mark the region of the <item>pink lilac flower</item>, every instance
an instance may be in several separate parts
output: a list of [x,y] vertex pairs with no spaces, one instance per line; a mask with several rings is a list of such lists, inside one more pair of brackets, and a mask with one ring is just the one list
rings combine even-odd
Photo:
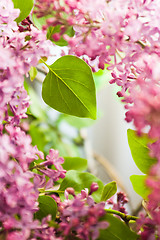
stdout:
[[[44,239],[60,239],[53,236],[55,231],[53,227],[50,227],[47,225],[44,226],[43,220],[41,225],[38,220],[34,220],[34,214],[38,209],[38,204],[37,200],[39,195],[39,189],[40,185],[36,181],[38,174],[33,173],[28,170],[29,163],[37,159],[38,159],[38,154],[43,159],[43,153],[39,151],[36,147],[31,147],[31,140],[30,136],[26,135],[19,127],[14,127],[10,125],[6,127],[7,133],[0,136],[0,196],[1,194],[0,203],[0,221],[2,224],[2,229],[7,239],[19,239],[26,240],[30,239],[30,235],[35,231],[34,238],[32,239],[38,239],[39,234],[43,234]],[[54,181],[58,180],[60,177],[64,176],[65,170],[61,169],[60,165],[63,161],[58,155],[57,151],[53,154],[54,150],[52,149],[47,157],[51,156],[52,160],[48,160],[40,165],[40,167],[45,167],[47,172],[47,167],[55,161],[58,167],[61,171],[49,169],[54,173]],[[44,179],[44,183],[46,183],[45,175],[42,175]],[[33,179],[33,183],[31,182],[31,178]],[[52,183],[51,188],[53,185],[53,178]],[[52,236],[49,237],[50,233]]]
[[159,72],[160,60],[158,56],[154,55],[149,55],[145,54],[135,65],[137,66],[137,71],[139,71],[139,75],[135,82],[130,83],[128,93],[130,94],[125,94],[125,102],[128,102],[125,106],[127,110],[126,116],[126,120],[129,122],[133,120],[136,127],[139,133],[143,132],[146,126],[150,126],[149,133],[150,138],[156,138],[160,136],[160,113],[159,115],[160,107],[160,95],[159,76]]
[[56,233],[55,228],[50,226],[49,225],[50,220],[51,222],[51,217],[49,214],[48,216],[42,219],[42,223],[35,229],[33,233],[33,237],[29,238],[29,240],[35,240],[39,239],[44,240],[62,240],[62,238],[61,237],[57,237],[55,233]]
[[148,145],[148,146],[150,150],[150,152],[149,153],[152,158],[156,158],[158,161],[159,163],[160,161],[160,140],[158,140],[154,142],[153,143]]
[[[64,170],[61,164],[65,163],[64,162],[64,159],[61,157],[59,157],[59,153],[57,150],[51,149],[50,148],[49,155],[46,156],[46,161],[44,161],[34,167],[35,168],[40,172],[44,174],[42,175],[35,174],[34,183],[36,184],[37,188],[41,188],[43,187],[47,189],[53,187],[54,183],[55,182],[59,180],[59,178],[62,178],[62,180],[65,176],[66,170]],[[45,176],[49,177],[49,180],[46,182]],[[56,169],[49,168],[49,166],[54,166]]]
[[152,167],[146,181],[147,188],[148,186],[150,190],[150,195],[149,193],[148,198],[145,205],[145,209],[147,212],[147,216],[144,216],[144,214],[140,214],[140,218],[137,221],[137,226],[140,235],[143,240],[151,239],[156,239],[155,235],[156,236],[159,238],[160,238],[160,209],[159,205],[160,201],[160,183],[159,185],[160,177],[160,163],[158,162],[157,164]]
[[108,201],[107,199],[107,203],[110,207],[112,204],[112,209],[119,211],[123,213],[127,214],[127,212],[124,206],[128,201],[128,198],[127,198],[125,193],[121,192],[119,192],[116,194],[116,198],[115,200],[115,196],[111,197]]
[[[16,159],[17,160],[24,171],[28,170],[29,165],[32,161],[37,160],[38,160],[38,155],[42,160],[44,157],[44,156],[42,152],[38,150],[36,146],[33,147],[31,144],[32,140],[30,136],[28,135],[18,127],[14,127],[11,125],[6,125],[5,129],[6,129],[9,135],[7,139],[14,150],[11,154],[10,156],[8,151],[7,150],[8,156],[9,159],[11,157]],[[6,152],[8,146],[5,146],[3,143],[1,147],[3,149],[4,146],[5,150]],[[5,135],[2,135],[1,140],[3,139]]]
[[[0,221],[2,224],[2,228],[5,233],[9,232],[9,231],[14,229],[18,229],[18,233],[14,236],[19,235],[24,237],[21,239],[27,240],[30,235],[30,231],[36,227],[38,222],[33,220],[33,214],[38,208],[37,197],[38,199],[38,192],[35,188],[33,184],[30,180],[34,175],[30,172],[23,172],[19,164],[15,161],[4,159],[0,157],[0,193],[1,197],[0,204]],[[13,233],[8,235],[14,235]]]
[[[92,197],[88,193],[88,189],[82,190],[80,194],[76,195],[75,194],[74,189],[68,187],[65,191],[66,201],[65,199],[63,203],[58,201],[58,207],[60,214],[60,228],[57,230],[60,231],[62,235],[67,237],[67,239],[69,239],[75,236],[81,239],[87,240],[92,239],[94,240],[98,238],[99,234],[99,230],[107,228],[109,224],[105,221],[101,221],[101,217],[105,215],[105,209],[104,211],[105,203],[103,202],[99,203],[95,203]],[[71,194],[73,197],[73,199],[69,200],[68,196]]]
[[19,16],[20,12],[20,10],[18,9],[14,9],[14,6],[12,1],[10,0],[2,0],[0,3],[0,35],[12,35],[14,30],[15,31],[19,29],[18,28],[16,22],[14,20]]
[[[24,79],[24,75],[28,72],[31,66],[36,66],[41,56],[48,56],[50,43],[46,39],[46,33],[38,30],[34,27],[30,25],[30,28],[27,28],[25,32],[19,32],[17,24],[14,20],[18,17],[19,13],[19,9],[14,9],[12,0],[2,0],[0,4],[1,15],[0,16],[0,49],[1,53],[0,60],[1,64],[0,65],[0,118],[1,129],[3,121],[10,122],[13,124],[19,124],[21,118],[26,118],[26,112],[28,107],[30,103],[26,92],[23,86]],[[10,115],[8,109],[10,109],[13,116]]]
[[137,227],[138,233],[141,237],[142,240],[154,240],[155,238],[155,227],[156,225],[152,218],[146,217],[142,212],[139,217],[139,218],[136,223],[137,223]]

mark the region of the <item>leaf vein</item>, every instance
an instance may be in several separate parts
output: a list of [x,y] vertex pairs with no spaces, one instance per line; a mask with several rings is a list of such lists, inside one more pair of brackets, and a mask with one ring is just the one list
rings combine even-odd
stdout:
[[58,89],[63,100],[69,109],[70,110],[71,110],[67,102],[66,102],[64,97],[63,96],[62,92],[61,92],[58,80],[58,77],[56,75],[57,86],[58,84]]
[[64,80],[67,79],[72,80],[70,81],[76,82],[76,83],[81,85],[90,90],[90,88],[84,84],[71,78],[65,78],[67,77],[63,78]]
[[78,96],[72,89],[73,88],[71,88],[66,84],[68,83],[64,83],[66,82],[57,74],[56,75],[56,71],[55,73],[54,70],[50,68],[50,69],[55,76],[62,81],[63,84],[73,93],[82,104],[88,111],[88,113],[89,111],[92,116],[92,114],[85,104],[83,102]]

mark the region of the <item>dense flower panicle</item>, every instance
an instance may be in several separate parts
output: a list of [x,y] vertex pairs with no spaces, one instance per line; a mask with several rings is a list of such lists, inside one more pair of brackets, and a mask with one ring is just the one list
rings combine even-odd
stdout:
[[[65,191],[66,200],[63,201],[65,202],[58,202],[58,207],[60,214],[60,228],[57,230],[60,231],[63,236],[67,236],[67,239],[70,239],[72,237],[78,237],[81,239],[87,240],[91,239],[94,240],[98,238],[99,234],[99,230],[107,228],[109,224],[105,221],[100,220],[101,217],[105,215],[105,209],[104,211],[105,203],[106,202],[97,203],[96,204],[90,194],[88,194],[88,189],[82,190],[80,194],[76,195],[75,194],[74,189],[68,187]],[[69,200],[68,196],[73,195],[73,199]]]
[[14,9],[14,6],[12,1],[10,0],[2,0],[0,3],[0,35],[12,35],[13,33],[13,29],[14,31],[18,30],[17,24],[13,21],[19,16],[20,13],[20,10],[18,9]]
[[30,137],[17,127],[11,126],[6,126],[7,133],[3,134],[0,138],[0,194],[1,198],[0,205],[0,222],[2,223],[3,231],[7,239],[20,239],[27,240],[30,235],[31,230],[37,227],[38,221],[33,221],[33,215],[38,209],[38,205],[37,201],[39,194],[38,190],[35,185],[29,180],[34,177],[33,173],[29,171],[26,171],[30,162],[37,158],[38,153],[41,157],[41,153],[36,149],[30,145],[31,141]]
[[[38,222],[33,220],[33,216],[34,212],[38,209],[38,202],[37,204],[38,193],[33,184],[30,180],[34,175],[30,172],[23,172],[19,164],[15,161],[11,161],[0,157],[0,194],[1,198],[0,205],[0,220],[5,233],[10,231],[18,229],[19,233],[25,240],[30,236],[30,230],[35,228]],[[12,151],[13,153],[13,148]],[[10,239],[12,238],[7,238]]]
[[[14,20],[19,16],[19,10],[13,8],[13,4],[11,0],[3,0],[0,4],[1,15],[0,16],[0,49],[1,53],[0,60],[0,111],[0,125],[4,120],[7,122],[11,122],[18,125],[21,118],[26,118],[26,112],[29,105],[29,98],[23,86],[24,79],[24,75],[27,74],[31,66],[36,66],[41,56],[49,56],[49,50],[50,42],[46,40],[46,33],[38,30],[34,27],[30,25],[29,31],[21,32],[18,30],[18,26]],[[12,111],[12,117],[8,110]]]
[[[31,147],[31,140],[30,136],[26,135],[19,127],[14,127],[10,125],[6,127],[7,133],[3,134],[0,138],[0,193],[1,197],[0,206],[0,222],[2,222],[3,230],[7,240],[14,239],[18,239],[25,240],[30,239],[31,232],[35,232],[34,236],[37,237],[32,239],[38,239],[39,234],[43,234],[44,239],[48,239],[52,240],[56,239],[61,240],[55,237],[54,236],[55,229],[44,224],[42,220],[42,226],[37,220],[33,220],[33,215],[38,209],[38,204],[37,200],[39,195],[39,188],[44,187],[53,187],[54,182],[61,178],[65,176],[65,171],[60,165],[64,160],[58,156],[58,152],[52,149],[50,150],[50,154],[46,157],[51,160],[43,161],[40,165],[36,165],[41,168],[45,167],[46,171],[43,176],[43,185],[38,183],[37,182],[38,174],[33,173],[30,171],[28,171],[29,164],[33,161],[38,159],[38,156],[44,159],[43,153],[39,151],[36,147]],[[46,183],[45,175],[47,175],[47,171],[51,172],[50,180]],[[57,170],[53,170],[46,167],[55,163]],[[29,180],[33,177],[33,183]],[[52,236],[48,237],[52,232]]]
[[[42,160],[44,157],[42,152],[38,150],[36,146],[33,147],[31,144],[32,141],[30,136],[28,135],[18,127],[14,127],[11,125],[6,125],[6,127],[5,128],[9,135],[5,134],[0,137],[1,146],[0,147],[0,159],[6,152],[6,159],[3,159],[4,162],[10,159],[15,159],[17,160],[24,171],[28,170],[29,164],[33,161],[38,159],[38,155]],[[8,151],[8,149],[12,149],[12,151]],[[8,145],[6,145],[6,141],[5,143],[6,140]],[[4,140],[2,139],[5,139],[5,142]]]

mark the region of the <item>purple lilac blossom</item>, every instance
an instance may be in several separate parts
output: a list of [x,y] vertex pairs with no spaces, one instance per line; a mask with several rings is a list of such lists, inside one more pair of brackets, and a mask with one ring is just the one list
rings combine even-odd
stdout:
[[112,206],[112,209],[127,214],[127,212],[124,206],[127,202],[128,204],[128,198],[127,198],[125,193],[121,192],[118,192],[117,194],[112,197],[108,200],[107,199],[107,204],[110,206]]
[[[19,13],[19,9],[14,9],[13,4],[11,0],[2,0],[0,4],[0,13],[1,11],[0,20],[0,49],[1,53],[0,60],[1,64],[0,65],[0,118],[1,130],[3,126],[3,121],[14,124],[19,124],[21,118],[27,118],[26,112],[28,107],[30,103],[28,95],[23,86],[24,79],[24,75],[26,75],[30,69],[31,66],[36,66],[39,60],[43,56],[49,56],[49,50],[50,42],[46,40],[46,32],[37,29],[31,25],[30,27],[30,31],[20,32],[16,23],[14,20],[18,17]],[[13,116],[9,116],[8,111],[9,107]]]
[[[96,203],[95,203],[91,195],[89,194],[88,193],[88,189],[82,190],[80,194],[76,195],[73,188],[67,188],[65,191],[65,195],[66,199],[62,202],[58,201],[58,207],[60,214],[60,228],[57,230],[60,231],[63,236],[67,236],[68,240],[72,237],[77,237],[84,240],[88,240],[90,239],[94,240],[98,238],[100,229],[105,229],[109,226],[108,222],[100,220],[105,214],[105,209],[104,211],[105,203],[106,202]],[[69,195],[73,195],[73,199],[69,200]]]

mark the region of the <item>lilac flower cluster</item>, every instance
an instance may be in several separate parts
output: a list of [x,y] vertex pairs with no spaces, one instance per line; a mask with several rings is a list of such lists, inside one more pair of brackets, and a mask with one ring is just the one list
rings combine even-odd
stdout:
[[[104,211],[105,203],[106,202],[95,203],[91,195],[92,192],[97,190],[98,189],[92,186],[96,184],[92,182],[90,194],[89,192],[88,194],[88,189],[82,190],[80,194],[76,195],[74,189],[72,188],[68,188],[65,190],[65,194],[66,200],[63,201],[65,202],[60,202],[58,203],[58,207],[60,215],[60,226],[58,230],[59,231],[61,232],[62,236],[66,236],[66,239],[70,239],[74,237],[77,237],[84,240],[88,240],[90,239],[94,240],[98,238],[100,229],[105,229],[109,226],[108,222],[104,221],[101,220],[101,217],[105,215],[105,209]],[[72,195],[73,199],[69,200],[69,195]]]
[[128,198],[127,198],[125,193],[121,192],[119,192],[116,194],[116,198],[115,200],[115,196],[111,197],[108,201],[107,199],[107,204],[112,206],[112,209],[115,210],[116,210],[123,213],[127,214],[127,212],[124,206],[128,201]]
[[[9,240],[16,240],[39,239],[38,232],[42,231],[44,234],[44,239],[57,239],[54,235],[54,230],[48,226],[48,222],[42,219],[42,223],[34,219],[34,214],[38,209],[39,186],[36,182],[36,174],[30,171],[30,164],[40,158],[44,159],[43,153],[38,150],[36,146],[31,145],[32,140],[30,136],[25,133],[20,126],[20,120],[27,117],[26,112],[30,104],[29,97],[23,87],[24,77],[28,72],[31,66],[36,66],[39,60],[43,56],[48,56],[49,52],[50,42],[46,40],[46,33],[38,30],[27,20],[22,23],[24,30],[18,26],[14,20],[17,18],[20,12],[18,9],[14,9],[12,0],[2,0],[0,3],[0,49],[1,53],[0,60],[0,145],[0,219],[1,224],[0,229],[0,237]],[[44,172],[44,178],[46,182],[45,176],[51,177],[50,186],[60,178],[64,178],[65,172],[61,165],[64,160],[58,156],[58,152],[52,149],[46,159],[48,160],[43,163],[39,164],[41,172]],[[47,167],[55,164],[56,171]],[[51,231],[53,234],[51,238],[47,237]],[[30,24],[27,28],[24,26]]]
[[[39,190],[42,186],[38,181],[41,176],[43,177],[43,186],[48,187],[53,187],[54,182],[60,178],[64,178],[66,171],[62,168],[61,164],[65,160],[58,156],[58,152],[52,149],[50,150],[50,154],[46,157],[47,161],[45,161],[37,165],[37,170],[43,172],[44,170],[44,175],[40,175],[33,173],[29,170],[29,165],[32,161],[37,160],[39,155],[43,159],[44,157],[42,152],[38,151],[37,147],[31,147],[31,140],[30,136],[26,135],[19,127],[14,127],[10,125],[6,127],[7,132],[0,136],[0,194],[1,198],[0,203],[0,221],[2,225],[1,229],[3,234],[5,235],[7,240],[16,239],[22,239],[27,240],[33,231],[34,232],[36,229],[37,235],[39,231],[44,231],[47,236],[48,232],[48,227],[44,227],[43,224],[41,226],[38,220],[34,220],[34,214],[38,209],[38,204],[37,200],[39,195]],[[48,168],[49,165],[54,165],[57,170],[53,170]],[[46,183],[45,175],[50,177],[49,181]],[[33,183],[31,182],[31,178],[33,179]]]
[[51,217],[49,214],[48,216],[42,219],[41,225],[37,226],[37,229],[36,227],[33,233],[33,235],[30,239],[29,237],[29,240],[35,240],[39,239],[44,240],[64,240],[60,237],[57,237],[56,235],[55,228],[50,226],[49,227],[49,222],[51,222]]
[[[59,180],[59,178],[62,178],[62,180],[65,176],[66,170],[64,170],[61,164],[62,164],[64,163],[64,159],[61,157],[59,157],[59,154],[57,150],[51,149],[50,148],[49,155],[46,156],[46,161],[41,162],[41,163],[36,165],[34,168],[36,168],[39,172],[43,173],[43,175],[35,174],[34,180],[34,184],[38,187],[36,188],[46,188],[44,189],[52,188],[55,182]],[[53,166],[56,168],[55,170],[47,167],[49,166]],[[46,183],[46,176],[50,178],[49,179]]]
[[12,143],[9,136],[5,134],[0,137],[1,146],[0,144],[0,194],[1,198],[0,203],[0,221],[2,224],[2,229],[7,240],[8,239],[14,239],[9,236],[14,234],[13,229],[18,230],[15,234],[21,236],[21,239],[29,239],[31,229],[34,229],[37,224],[37,222],[33,220],[33,214],[38,208],[37,197],[38,199],[38,191],[30,180],[34,175],[29,171],[24,172],[19,164],[15,161],[9,158],[15,154],[17,150]]
[[19,9],[14,9],[12,0],[2,0],[0,4],[0,13],[1,11],[0,20],[0,49],[1,53],[0,60],[1,63],[0,68],[0,120],[1,130],[2,130],[4,121],[8,123],[19,124],[20,119],[28,117],[26,115],[27,108],[29,107],[29,98],[23,86],[24,76],[29,70],[31,66],[36,66],[41,56],[48,56],[49,52],[49,47],[50,43],[46,39],[45,32],[38,30],[32,26],[30,26],[30,31],[20,32],[16,23],[14,20],[18,17],[19,13]]
[[[5,144],[5,142],[1,144],[1,150],[2,148],[1,155],[4,151],[4,155],[6,152],[7,154],[8,161],[11,157],[12,158],[16,159],[19,163],[19,164],[24,171],[27,171],[30,163],[35,160],[38,160],[38,156],[42,159],[44,158],[43,153],[38,150],[36,146],[31,146],[31,137],[28,135],[23,131],[22,131],[20,127],[15,127],[11,125],[6,125],[5,128],[8,134],[8,135],[2,135],[2,138],[5,136],[7,136],[9,145],[13,150],[10,154],[7,150],[8,149],[8,145]],[[0,139],[2,140],[0,142],[4,140]]]

